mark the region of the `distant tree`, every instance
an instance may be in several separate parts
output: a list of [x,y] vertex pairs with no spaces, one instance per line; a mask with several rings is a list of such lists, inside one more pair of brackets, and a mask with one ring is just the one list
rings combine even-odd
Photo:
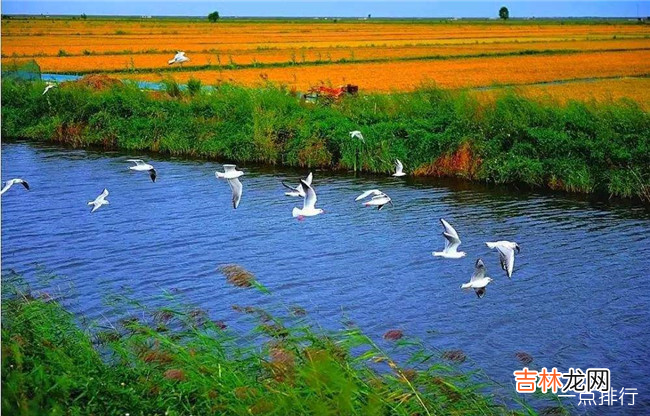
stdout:
[[87,20],[87,15],[84,13],[82,13],[81,16],[81,18],[85,20],[86,18]]
[[499,13],[499,17],[504,20],[507,20],[509,17],[509,11],[507,7],[504,6],[500,8]]
[[367,18],[370,19],[371,19],[371,14],[368,14]]
[[214,11],[208,15],[208,20],[213,23],[218,21],[220,17],[219,13],[218,11]]

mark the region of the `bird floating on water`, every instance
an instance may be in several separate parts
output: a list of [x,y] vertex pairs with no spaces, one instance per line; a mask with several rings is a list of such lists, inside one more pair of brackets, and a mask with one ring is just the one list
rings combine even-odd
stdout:
[[397,160],[396,158],[395,167],[395,173],[391,175],[394,177],[401,177],[406,175],[407,174],[403,172],[403,165],[398,158]]
[[[291,190],[290,192],[285,192],[286,197],[287,196],[296,197],[305,197],[305,192],[302,186],[302,184],[298,184],[298,186],[294,188],[282,181],[282,185]],[[312,173],[310,172],[304,181],[306,184],[311,185],[313,177]]]
[[518,254],[520,251],[520,247],[516,242],[504,241],[499,241],[495,242],[486,242],[486,245],[491,249],[497,249],[499,253],[500,263],[503,270],[505,271],[508,278],[511,278],[514,269],[515,249]]
[[44,95],[50,90],[55,87],[56,87],[56,84],[51,82],[47,82],[46,85],[46,86],[42,94],[43,95]]
[[440,221],[445,229],[443,235],[446,239],[445,243],[445,247],[442,252],[433,252],[433,256],[437,256],[447,258],[456,259],[464,257],[467,254],[464,252],[458,252],[457,250],[461,243],[461,241],[455,229],[445,220],[441,218]]
[[0,195],[4,194],[6,192],[15,184],[22,184],[28,191],[30,188],[28,182],[22,179],[18,178],[14,179],[12,179],[5,182],[5,186],[0,190]]
[[98,209],[103,205],[107,205],[110,203],[105,198],[108,196],[109,192],[107,189],[104,189],[102,193],[94,200],[87,203],[89,204],[86,205],[92,205],[91,213],[96,211]]
[[173,59],[169,60],[168,63],[170,65],[177,63],[181,65],[185,62],[191,61],[190,60],[186,55],[185,57],[185,52],[181,51],[177,51],[177,52]]
[[236,170],[236,165],[230,164],[223,164],[224,172],[215,172],[215,176],[219,179],[225,179],[227,180],[232,192],[232,199],[233,207],[235,210],[238,206],[241,200],[243,189],[243,184],[237,179],[245,173],[245,172]]
[[140,159],[128,159],[127,162],[131,162],[136,164],[128,169],[135,171],[144,171],[148,172],[151,179],[154,183],[156,181],[157,173],[153,166],[147,163]]
[[371,195],[374,195],[370,200],[364,203],[364,206],[377,206],[377,209],[380,210],[387,204],[393,205],[391,198],[386,194],[379,190],[375,189],[369,190],[364,192],[355,199],[355,201],[359,201],[364,199]]
[[317,197],[314,189],[308,184],[305,181],[301,180],[301,185],[305,191],[305,195],[304,199],[303,208],[301,209],[294,207],[292,212],[292,216],[301,220],[305,217],[315,216],[324,213],[324,210],[314,207],[317,201]]
[[363,142],[365,142],[365,140],[361,132],[357,130],[349,132],[351,138],[356,138],[362,141]]
[[461,285],[461,289],[473,289],[478,297],[478,298],[482,298],[485,294],[487,285],[494,280],[486,275],[486,268],[482,260],[478,258],[475,265],[475,270],[469,282]]

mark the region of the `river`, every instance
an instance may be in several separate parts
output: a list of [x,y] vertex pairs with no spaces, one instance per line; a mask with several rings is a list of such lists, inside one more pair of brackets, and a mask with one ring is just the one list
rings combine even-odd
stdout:
[[[638,388],[636,411],[650,408],[649,352],[650,292],[650,211],[628,202],[596,202],[561,194],[515,191],[443,180],[366,176],[314,171],[314,186],[325,214],[299,221],[291,216],[292,207],[301,206],[302,199],[285,197],[281,179],[294,183],[308,171],[244,165],[244,194],[238,210],[232,210],[229,185],[213,176],[222,166],[217,162],[146,155],[88,151],[7,141],[2,145],[2,180],[21,176],[32,185],[29,192],[18,185],[2,196],[2,274],[12,271],[65,297],[74,312],[96,319],[114,319],[125,311],[104,302],[105,295],[127,293],[147,304],[163,304],[165,292],[174,293],[188,303],[205,309],[212,319],[223,319],[236,328],[239,314],[231,309],[233,304],[269,307],[300,305],[322,326],[335,329],[349,319],[377,341],[387,330],[397,328],[437,349],[462,349],[472,362],[501,384],[513,385],[512,371],[523,368],[514,355],[521,350],[534,356],[533,368],[610,368],[613,388]],[[270,296],[229,286],[216,267],[233,262],[251,271],[272,292]],[[441,216],[453,224],[460,235],[466,257],[455,261],[432,257],[431,252],[443,248]],[[500,268],[497,253],[488,249],[483,242],[499,239],[518,241],[521,247],[511,281]],[[460,289],[460,284],[469,281],[477,257],[483,258],[493,282],[482,299]],[[391,196],[396,206],[377,211],[353,201],[363,190],[378,188]],[[158,169],[158,182],[152,183],[146,173],[131,172],[125,159],[136,156],[149,160]],[[86,203],[101,193],[107,187],[110,203],[92,214]],[[43,284],[43,276],[60,276]]]

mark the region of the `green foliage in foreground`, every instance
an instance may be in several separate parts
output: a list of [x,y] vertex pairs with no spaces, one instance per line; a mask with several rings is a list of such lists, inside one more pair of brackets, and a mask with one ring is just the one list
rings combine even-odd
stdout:
[[[161,93],[142,92],[135,85],[120,85],[100,92],[69,83],[42,95],[44,84],[4,80],[2,86],[2,136],[61,142],[75,146],[95,146],[132,151],[149,150],[170,154],[206,157],[239,162],[259,162],[292,166],[355,169],[371,172],[390,172],[395,158],[402,160],[409,171],[418,174],[454,176],[495,183],[512,183],[578,192],[650,199],[650,115],[637,104],[628,100],[606,103],[571,102],[566,105],[529,100],[512,93],[505,94],[492,103],[481,105],[467,94],[425,87],[415,92],[367,95],[346,98],[340,102],[303,103],[287,90],[269,85],[251,89],[230,85],[222,85],[213,90],[198,90],[197,85],[185,92],[169,81]],[[366,143],[350,139],[350,130],[362,130]]]
[[[203,311],[172,309],[138,313],[138,318],[123,319],[118,326],[102,331],[84,332],[74,322],[74,318],[55,302],[20,294],[2,302],[2,412],[13,415],[190,415],[232,414],[315,415],[337,414],[344,415],[518,414],[479,392],[485,387],[453,366],[441,364],[437,354],[425,352],[416,342],[395,341],[397,346],[414,350],[408,365],[417,366],[418,370],[400,366],[356,328],[325,335],[315,333],[300,319],[293,319],[291,326],[257,308],[242,308],[259,319],[259,327],[243,339],[219,323],[211,322]],[[534,414],[533,410],[522,404],[526,414]],[[564,408],[552,407],[557,412],[564,413]]]

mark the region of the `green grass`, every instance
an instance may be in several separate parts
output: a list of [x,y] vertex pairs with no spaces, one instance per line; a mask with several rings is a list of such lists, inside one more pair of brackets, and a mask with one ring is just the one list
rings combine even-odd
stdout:
[[[212,322],[205,311],[178,306],[172,298],[168,307],[152,310],[129,300],[121,300],[135,314],[112,325],[103,319],[104,326],[79,327],[77,319],[49,297],[34,296],[27,290],[12,290],[3,287],[2,318],[2,412],[13,415],[202,415],[221,414],[244,415],[348,415],[535,414],[534,410],[513,396],[510,400],[517,408],[512,410],[499,403],[502,399],[487,393],[494,385],[478,373],[461,371],[455,361],[465,360],[462,352],[429,351],[416,340],[386,341],[393,352],[408,352],[408,357],[399,363],[356,327],[331,332],[312,328],[303,309],[293,307],[283,316],[272,316],[264,310],[253,307],[240,308],[257,326],[249,333],[237,333],[220,322]],[[552,408],[563,415],[566,411],[554,399]]]
[[[385,174],[391,171],[396,157],[403,162],[410,173],[461,177],[490,183],[513,184],[647,200],[650,181],[650,115],[636,103],[626,100],[611,102],[570,102],[564,105],[527,99],[508,91],[491,103],[481,105],[467,93],[445,91],[427,85],[412,93],[371,94],[348,97],[339,102],[322,101],[316,105],[301,102],[292,91],[269,84],[253,89],[225,84],[211,91],[196,89],[182,91],[171,81],[166,82],[165,92],[154,94],[128,84],[101,91],[95,91],[76,85],[63,85],[42,96],[43,83],[2,82],[2,138],[19,137],[42,141],[52,141],[79,147],[90,146],[133,151],[143,150],[232,161],[237,163],[254,162],[313,168],[352,169]],[[366,143],[351,140],[347,132],[361,129]]]

